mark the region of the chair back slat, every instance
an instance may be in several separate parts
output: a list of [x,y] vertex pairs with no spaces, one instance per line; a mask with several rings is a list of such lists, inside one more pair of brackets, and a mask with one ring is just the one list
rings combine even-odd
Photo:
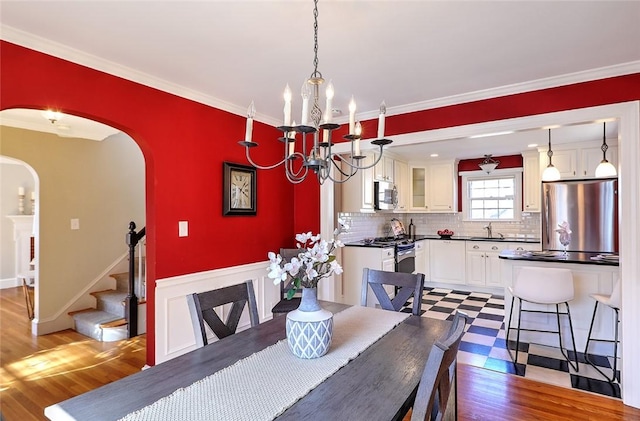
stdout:
[[[416,274],[383,271],[366,268],[363,271],[361,305],[367,306],[367,297],[369,289],[373,292],[379,303],[381,308],[386,310],[397,311],[401,310],[404,306],[409,298],[413,296],[412,314],[416,315],[420,314],[422,295],[424,284],[425,275],[420,273]],[[385,285],[394,287],[396,291],[394,296],[390,297],[388,292],[384,288]]]
[[[205,292],[187,295],[187,301],[194,331],[196,339],[196,345],[200,347],[208,344],[208,340],[205,325],[206,323],[219,340],[235,333],[245,307],[248,307],[251,325],[252,327],[259,324],[258,311],[252,281],[249,280],[243,283]],[[215,308],[229,304],[232,305],[224,322],[216,312]]]
[[433,345],[423,372],[412,410],[411,421],[424,420],[434,421],[443,419],[447,410],[450,395],[457,393],[456,388],[451,386],[455,383],[457,354],[466,323],[467,318],[464,313],[456,312],[452,325],[448,332]]

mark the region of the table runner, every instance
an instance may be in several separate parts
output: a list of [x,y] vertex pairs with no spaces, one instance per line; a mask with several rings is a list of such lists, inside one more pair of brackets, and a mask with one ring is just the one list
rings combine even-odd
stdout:
[[292,405],[408,317],[409,313],[394,312],[367,307],[354,306],[335,314],[332,344],[327,354],[320,358],[308,360],[296,358],[291,352],[285,339],[207,377],[187,387],[180,389],[148,406],[126,416],[120,421],[133,421],[144,420],[165,421],[187,420],[191,421],[234,420],[272,420]]

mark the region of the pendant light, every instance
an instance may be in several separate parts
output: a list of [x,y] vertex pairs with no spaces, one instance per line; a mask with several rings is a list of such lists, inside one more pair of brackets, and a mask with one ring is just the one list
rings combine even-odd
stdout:
[[542,181],[558,181],[561,177],[559,170],[552,164],[552,160],[553,152],[551,148],[551,129],[548,129],[548,149],[547,153],[548,159],[548,165],[545,169],[542,175]]
[[595,175],[597,178],[614,177],[617,175],[616,169],[606,158],[606,151],[608,150],[608,146],[606,143],[606,123],[603,123],[603,142],[601,148],[603,154],[603,158],[597,167],[595,171]]
[[479,165],[479,166],[482,170],[488,174],[489,174],[499,165],[499,161],[493,159],[491,154],[487,154],[489,155],[484,155],[484,159]]

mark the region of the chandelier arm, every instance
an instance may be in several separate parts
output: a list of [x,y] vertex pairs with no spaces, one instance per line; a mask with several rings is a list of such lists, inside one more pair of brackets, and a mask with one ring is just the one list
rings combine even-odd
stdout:
[[266,170],[273,169],[281,165],[286,162],[287,158],[285,157],[284,159],[277,163],[272,165],[266,166],[262,166],[257,164],[251,159],[248,147],[245,147],[247,160],[255,167],[259,169]]
[[376,165],[378,164],[382,157],[383,151],[383,145],[380,145],[380,152],[375,160],[371,165],[365,166],[360,166],[352,164],[352,163],[345,159],[343,162],[344,162],[351,167],[357,170],[362,170],[372,168]]

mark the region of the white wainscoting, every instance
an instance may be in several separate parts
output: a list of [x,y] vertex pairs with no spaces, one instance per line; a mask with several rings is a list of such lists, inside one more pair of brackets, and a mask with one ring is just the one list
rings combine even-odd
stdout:
[[[279,300],[279,286],[274,284],[267,274],[268,261],[161,279],[156,281],[155,298],[155,330],[156,334],[155,353],[156,364],[166,361],[195,349],[195,338],[186,300],[185,295],[206,291],[240,283],[250,279],[253,281],[259,316],[261,323],[272,318],[271,309]],[[238,328],[238,332],[251,326],[248,313],[245,309]],[[215,341],[216,337],[210,332],[209,341]],[[229,308],[219,309],[223,315]]]

